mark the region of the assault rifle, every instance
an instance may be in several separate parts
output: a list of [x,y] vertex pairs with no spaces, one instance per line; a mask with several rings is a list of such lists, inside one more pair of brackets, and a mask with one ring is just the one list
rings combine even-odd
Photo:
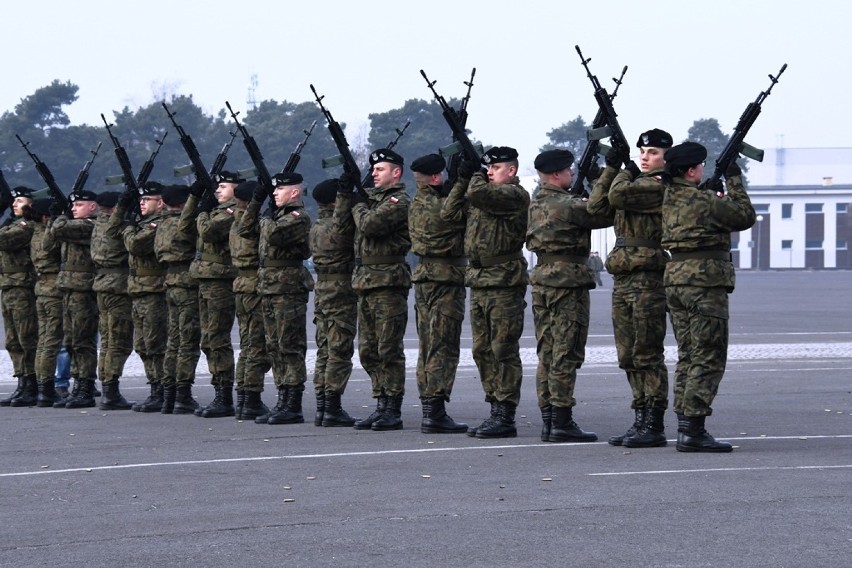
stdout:
[[765,152],[744,142],[745,138],[761,111],[762,102],[769,96],[774,85],[778,82],[781,75],[787,68],[786,62],[776,76],[768,75],[771,81],[769,88],[765,91],[761,91],[756,100],[747,105],[726,145],[715,162],[715,168],[713,174],[706,183],[708,187],[718,187],[722,177],[727,169],[741,154],[746,157],[762,163]]
[[237,128],[243,139],[244,145],[255,168],[258,177],[261,184],[270,191],[273,189],[271,176],[263,161],[263,157],[253,137],[249,134],[247,130],[239,121],[237,117],[238,113],[234,112],[230,104],[226,100],[226,106],[231,114]]
[[[452,187],[455,183],[458,177],[458,168],[461,162],[461,155],[460,148],[456,142],[454,136],[454,144],[440,149],[440,155],[450,155],[447,168],[447,186]],[[463,83],[467,86],[467,91],[461,102],[458,114],[460,125],[465,129],[468,116],[467,108],[471,95],[476,68],[474,66],[471,73],[470,80]]]
[[434,87],[437,81],[430,81],[425,73],[422,69],[420,72],[426,81],[428,87],[432,92],[442,111],[444,118],[451,130],[454,139],[459,144],[461,153],[464,159],[480,162],[481,158],[481,154],[475,147],[467,135],[465,127],[466,117],[466,110],[464,120],[461,118],[460,113],[447,103],[445,99],[437,93]]
[[303,130],[305,137],[296,147],[289,157],[287,162],[284,166],[282,172],[290,173],[295,172],[301,157],[301,153],[312,133],[318,121],[314,120],[309,129]]
[[612,104],[612,98],[600,83],[596,76],[591,73],[588,64],[592,59],[584,57],[578,45],[575,48],[587,73],[588,77],[592,83],[595,90],[594,95],[599,107],[599,112],[603,113],[603,126],[587,131],[587,139],[591,141],[597,141],[608,136],[612,145],[627,161],[630,153],[630,146],[625,137],[618,122],[616,113]]
[[38,158],[28,147],[29,143],[25,143],[17,133],[16,137],[26,152],[35,163],[36,169],[43,180],[47,185],[50,194],[55,203],[60,206],[62,211],[66,213],[70,212],[70,205],[69,201],[58,186],[53,175],[45,163]]
[[340,125],[322,103],[323,96],[319,96],[314,86],[311,83],[310,87],[323,114],[327,122],[327,127],[339,152],[339,156],[327,160],[323,160],[322,164],[323,168],[332,167],[332,166],[342,164],[345,172],[351,175],[356,183],[356,190],[364,199],[368,199],[368,197],[361,179],[361,172],[351,152],[343,130]]
[[[397,128],[395,131],[397,135],[389,144],[384,147],[387,149],[393,149],[397,144],[399,140],[403,135],[405,131],[409,126],[411,122],[409,119],[401,129]],[[369,170],[364,176],[362,180],[362,186],[367,187],[371,187],[373,184],[372,179],[372,175]]]
[[[584,184],[593,163],[597,163],[599,153],[602,145],[598,139],[589,139],[581,158],[578,162],[577,176],[573,183],[571,190],[572,193],[579,196],[586,193],[586,188]],[[603,110],[599,108],[592,122],[591,127],[593,132],[606,126],[606,115]],[[628,68],[625,65],[619,78],[612,78],[617,85],[609,97],[610,103],[616,96]]]
[[90,150],[91,157],[84,165],[84,166],[78,174],[73,186],[71,195],[83,190],[88,180],[89,175],[89,171],[103,143],[99,142],[97,146],[94,150]]

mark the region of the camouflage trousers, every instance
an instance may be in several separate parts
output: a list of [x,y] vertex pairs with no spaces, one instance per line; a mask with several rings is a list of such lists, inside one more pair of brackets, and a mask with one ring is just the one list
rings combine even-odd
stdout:
[[263,392],[265,373],[271,369],[271,359],[267,353],[266,336],[261,296],[255,293],[235,293],[236,315],[239,329],[240,353],[236,363],[236,373],[235,382],[237,389],[255,392]]
[[59,296],[36,296],[36,305],[38,324],[38,340],[35,363],[36,375],[40,382],[54,381],[58,354],[61,347],[63,336],[63,298]]
[[36,377],[36,354],[38,343],[38,326],[35,294],[32,288],[20,287],[3,288],[0,303],[5,330],[6,348],[12,361],[14,377]]
[[585,350],[588,334],[590,302],[589,290],[585,288],[558,288],[546,286],[534,286],[532,291],[534,319],[537,343],[538,365],[536,375],[536,387],[539,407],[550,405],[561,408],[565,407],[570,408],[577,404],[574,395],[577,373],[585,358]]
[[232,385],[234,381],[235,367],[234,353],[231,333],[234,325],[236,308],[233,290],[233,281],[228,279],[201,279],[199,283],[199,309],[201,332],[200,346],[205,355],[209,370],[212,374],[211,385]]
[[266,350],[270,358],[275,385],[279,389],[286,386],[302,388],[307,379],[306,361],[307,337],[306,320],[308,292],[298,294],[272,295],[262,295],[263,316],[266,335]]
[[71,377],[77,379],[97,379],[97,340],[99,320],[96,293],[91,291],[66,290],[64,298],[63,311],[63,320],[64,342],[71,361]]
[[372,380],[372,397],[404,395],[405,369],[404,336],[408,320],[408,288],[378,288],[365,290],[359,293],[358,304],[358,320],[359,356],[361,364]]
[[665,291],[673,329],[678,346],[678,360],[675,371],[674,398],[674,412],[690,417],[708,416],[712,414],[712,403],[716,395],[726,367],[729,331],[728,295],[726,289],[721,287],[668,286]]
[[354,352],[354,341],[357,330],[357,296],[351,287],[351,283],[348,279],[344,281],[318,281],[315,286],[314,295],[314,318],[317,352],[313,379],[315,391],[318,396],[325,394],[343,394],[350,378],[353,366],[352,359]]
[[194,384],[196,370],[200,355],[200,330],[198,288],[176,287],[166,287],[166,302],[168,311],[167,330],[167,345],[164,357],[163,383],[167,385],[178,384]]
[[666,332],[666,296],[661,273],[644,273],[635,275],[615,276],[611,312],[619,365],[626,373],[632,392],[631,409],[649,408],[665,409],[668,405],[668,371],[665,363],[664,344]]
[[162,384],[164,374],[163,369],[167,338],[167,311],[165,293],[148,293],[132,297],[132,311],[134,327],[134,349],[141,359],[146,375],[149,384]]
[[415,315],[419,346],[416,374],[418,389],[421,398],[441,397],[448,402],[453,388],[457,368],[459,363],[461,330],[465,309],[466,288],[461,285],[453,285],[441,282],[423,282],[415,284]]
[[523,372],[519,350],[519,341],[523,331],[526,305],[525,296],[525,286],[512,288],[472,288],[470,295],[470,321],[472,333],[472,354],[479,372],[486,402],[507,402],[515,405],[519,404]]
[[125,363],[133,349],[133,342],[134,326],[132,314],[132,299],[126,294],[118,294],[110,292],[96,292],[99,315],[99,321],[100,347],[98,359],[98,374],[101,381],[107,383],[118,379],[123,373]]

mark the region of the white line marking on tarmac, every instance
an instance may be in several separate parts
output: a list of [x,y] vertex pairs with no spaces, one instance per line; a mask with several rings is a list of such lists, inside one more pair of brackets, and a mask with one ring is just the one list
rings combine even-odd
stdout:
[[[523,444],[449,448],[420,448],[393,450],[385,450],[273,456],[264,456],[166,462],[159,462],[70,468],[53,470],[49,469],[22,472],[0,473],[0,478],[30,476],[50,474],[87,472],[155,467],[195,465],[305,459],[323,459],[341,457],[374,456],[381,455],[468,451],[475,451],[509,449],[544,448],[563,449],[590,446],[607,446],[607,442],[557,444],[551,443]],[[783,436],[773,437],[765,436],[753,437],[723,438],[730,441],[753,440],[795,440],[852,438],[852,435],[815,435],[813,436]],[[705,470],[673,470],[669,472],[664,471],[654,472],[619,472],[587,474],[588,475],[621,475],[651,473],[675,473],[683,471],[703,471]],[[772,468],[740,468],[745,470],[752,469],[774,469]],[[829,467],[829,466],[806,466],[810,468]],[[706,471],[727,471],[727,469],[711,470]],[[830,466],[831,467],[852,467],[852,466]],[[796,469],[792,467],[775,469]],[[738,469],[732,468],[732,472]]]
[[748,471],[769,471],[792,470],[810,470],[837,469],[852,468],[852,463],[845,465],[820,465],[798,466],[773,466],[751,467],[723,468],[687,469],[677,470],[661,470],[639,471],[615,472],[588,473],[587,476],[615,476],[638,475],[672,474],[679,473],[731,472]]

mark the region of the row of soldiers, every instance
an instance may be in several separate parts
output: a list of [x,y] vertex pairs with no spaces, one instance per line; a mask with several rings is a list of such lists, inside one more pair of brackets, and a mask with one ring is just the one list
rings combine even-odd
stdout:
[[[361,196],[357,175],[347,172],[312,188],[320,213],[313,223],[302,205],[303,179],[298,173],[278,173],[269,188],[224,171],[217,180],[216,207],[201,211],[203,185],[164,187],[151,181],[140,191],[141,219],[128,224],[126,211],[137,196],[82,193],[72,196],[72,217],[52,215],[43,202],[28,202],[27,188],[15,188],[14,221],[0,230],[4,322],[19,387],[3,405],[77,408],[94,406],[95,376],[105,388],[100,408],[244,418],[270,424],[303,423],[302,400],[306,382],[306,317],[309,292],[314,291],[317,361],[314,372],[317,426],[343,426],[380,431],[401,429],[405,374],[404,336],[408,317],[408,295],[413,283],[419,350],[416,375],[422,410],[422,433],[462,433],[479,438],[513,438],[523,372],[519,350],[530,283],[539,362],[535,385],[542,418],[542,442],[596,441],[573,420],[574,390],[588,335],[590,294],[596,280],[588,265],[592,229],[614,226],[618,238],[605,264],[614,281],[612,312],[619,366],[626,371],[636,418],[625,434],[608,439],[610,444],[641,448],[665,446],[664,413],[668,406],[668,383],[663,348],[668,310],[679,346],[673,406],[678,419],[678,451],[731,451],[731,445],[716,440],[703,428],[724,371],[727,349],[727,295],[735,286],[729,232],[749,228],[755,217],[736,164],[726,174],[727,192],[701,186],[706,149],[690,141],[673,147],[670,134],[654,128],[639,137],[640,165],[613,148],[590,178],[594,188],[588,198],[572,194],[574,155],[563,149],[544,151],[534,159],[540,186],[534,197],[519,184],[517,151],[509,147],[492,147],[479,162],[462,159],[454,185],[446,182],[444,157],[432,153],[411,163],[417,187],[412,200],[402,182],[404,159],[389,148],[370,153],[373,188]],[[475,427],[456,422],[447,412],[459,359],[461,330],[468,287],[473,351],[490,415]],[[356,332],[361,363],[371,379],[375,410],[364,419],[352,418],[340,401],[351,373]],[[146,401],[131,405],[120,393],[118,381],[132,346],[142,359],[151,391]],[[52,371],[63,330],[72,361],[73,391],[64,399],[52,388]],[[213,402],[199,407],[191,392],[200,347],[206,356],[215,392]],[[264,374],[271,369],[278,392],[276,406],[268,409],[261,399]],[[230,334],[235,316],[239,324],[241,354],[235,363]],[[522,251],[524,245],[537,256],[531,273]],[[412,273],[405,259],[410,251],[420,258]],[[313,257],[316,282],[303,263]],[[48,283],[55,312],[46,308]],[[97,328],[101,336],[100,358],[95,353]],[[260,213],[269,198],[270,214]]]

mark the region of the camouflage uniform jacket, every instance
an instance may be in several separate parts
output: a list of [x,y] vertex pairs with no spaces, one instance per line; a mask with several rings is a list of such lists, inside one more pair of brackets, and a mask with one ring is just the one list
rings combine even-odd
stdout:
[[[457,182],[445,201],[442,212],[442,218],[456,220],[467,217],[464,240],[464,249],[470,263],[466,269],[465,285],[475,288],[491,288],[526,287],[528,283],[527,264],[522,252],[528,222],[529,194],[519,183],[518,178],[511,179],[510,183],[499,185],[489,183],[485,175],[479,172],[474,175],[465,189],[463,181]],[[508,259],[501,262],[499,256]]]
[[122,218],[101,212],[95,219],[95,225],[92,232],[90,253],[97,270],[92,289],[96,292],[107,292],[117,294],[127,294],[129,268],[128,253],[123,241],[123,230],[126,226]]
[[237,233],[242,237],[249,237],[259,228],[259,263],[257,292],[262,295],[300,294],[313,290],[313,279],[303,261],[310,258],[308,237],[312,223],[301,201],[296,201],[274,211],[271,217],[266,217],[258,221],[262,202],[253,199],[247,207]]
[[233,292],[238,293],[256,293],[258,284],[259,252],[259,232],[257,228],[257,223],[253,223],[253,228],[239,233],[245,217],[246,207],[236,207],[234,215],[234,221],[229,232],[229,242],[232,264],[239,272],[233,283]]
[[[642,174],[634,180],[628,170],[619,170],[606,166],[595,184],[588,203],[589,212],[596,215],[612,215],[616,237],[640,243],[626,246],[618,242],[607,257],[606,268],[611,275],[622,275],[639,272],[657,272],[661,275],[669,258],[659,244],[662,234],[662,205],[665,187],[660,177],[661,171],[654,171]],[[651,242],[658,243],[651,247]]]
[[[538,261],[530,276],[532,284],[560,288],[594,288],[594,275],[586,263],[591,247],[591,229],[611,226],[610,216],[592,214],[588,211],[586,199],[573,195],[570,190],[547,183],[542,183],[539,191],[529,206],[529,228],[526,234],[526,247],[537,255]],[[569,260],[560,258],[548,259],[546,255],[575,257]]]
[[408,223],[413,252],[421,257],[421,261],[415,268],[412,275],[412,282],[442,282],[463,286],[464,282],[465,267],[461,265],[446,264],[442,262],[430,262],[429,258],[451,258],[462,261],[464,253],[464,242],[465,220],[446,220],[441,217],[441,212],[445,199],[431,186],[424,184],[418,184],[413,202],[409,212]]
[[195,195],[190,195],[184,208],[183,215],[197,215],[196,225],[198,234],[195,259],[192,263],[190,269],[190,275],[197,279],[234,279],[237,274],[237,269],[232,266],[229,248],[229,237],[231,225],[233,224],[236,205],[235,199],[219,205],[210,212],[197,213],[198,199]]
[[[350,212],[344,212],[345,207],[326,207],[320,206],[318,218],[311,228],[309,234],[309,246],[317,274],[340,274],[351,273],[354,267],[354,248],[355,226]],[[338,196],[338,202],[343,200],[350,201],[350,197]]]
[[45,224],[35,221],[32,225],[34,231],[30,246],[30,254],[37,278],[35,286],[35,295],[45,297],[63,297],[58,285],[58,275],[61,259],[61,247],[52,239],[47,238],[47,228]]
[[159,261],[167,267],[165,282],[166,288],[194,288],[198,286],[197,280],[190,275],[189,266],[195,257],[196,247],[196,227],[194,219],[185,219],[180,211],[164,211],[160,219],[154,240],[154,250]]
[[682,178],[674,178],[667,188],[664,196],[662,220],[663,230],[662,245],[672,253],[672,260],[665,266],[664,285],[671,286],[725,287],[730,293],[735,287],[735,274],[732,262],[728,259],[698,258],[678,260],[676,253],[707,251],[729,252],[731,247],[730,232],[749,229],[755,223],[756,215],[740,176],[732,176],[726,180],[727,193],[720,197],[713,190],[699,188]]
[[[166,267],[158,261],[154,248],[154,239],[161,217],[158,213],[144,217],[136,224],[125,227],[123,233],[124,243],[129,254],[130,274],[128,281],[128,292],[131,296],[141,294],[165,292],[165,281]],[[122,208],[118,207],[115,211],[116,214]]]
[[36,277],[31,257],[31,243],[34,233],[35,222],[20,218],[16,218],[12,223],[0,228],[0,288],[5,289],[16,287],[34,288]]
[[411,242],[408,229],[408,217],[410,198],[406,193],[404,183],[399,183],[386,188],[374,188],[369,190],[369,199],[367,203],[361,203],[351,206],[351,198],[348,200],[356,228],[355,251],[356,263],[352,284],[354,290],[359,291],[388,287],[409,289],[411,285],[410,269],[404,258],[411,248]]
[[48,229],[49,235],[44,237],[61,243],[61,261],[59,276],[59,286],[61,290],[92,291],[96,268],[90,254],[91,238],[95,222],[94,218],[69,219],[65,215],[61,215],[49,222]]

